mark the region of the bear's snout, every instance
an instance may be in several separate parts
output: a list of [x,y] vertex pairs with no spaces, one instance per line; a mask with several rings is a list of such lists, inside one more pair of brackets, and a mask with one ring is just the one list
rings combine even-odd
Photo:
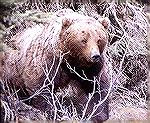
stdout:
[[100,60],[101,56],[99,50],[95,49],[92,49],[91,54],[91,58],[93,62],[98,62]]
[[99,55],[95,55],[93,56],[92,57],[92,58],[94,62],[99,61],[101,56]]

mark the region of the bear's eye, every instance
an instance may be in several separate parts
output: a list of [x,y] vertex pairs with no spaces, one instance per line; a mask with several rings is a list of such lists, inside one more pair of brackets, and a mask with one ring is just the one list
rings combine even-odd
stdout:
[[98,46],[99,45],[103,45],[103,43],[104,41],[100,39],[97,41]]
[[87,43],[87,40],[82,40],[81,42],[85,44]]
[[97,42],[99,45],[101,42],[100,38]]

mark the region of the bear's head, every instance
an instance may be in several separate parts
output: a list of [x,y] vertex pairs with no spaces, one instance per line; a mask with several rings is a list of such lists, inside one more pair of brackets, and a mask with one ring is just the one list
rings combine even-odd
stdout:
[[93,18],[87,17],[83,18],[82,18],[74,20],[68,19],[64,19],[63,22],[61,37],[61,43],[63,48],[62,48],[64,52],[69,52],[67,56],[67,60],[70,60],[71,58],[76,61],[80,62],[80,64],[81,66],[85,66],[92,65],[92,64],[103,60],[103,58],[102,54],[105,47],[108,41],[108,35],[106,29],[108,26],[109,20],[105,19],[106,18],[98,20],[97,20]]

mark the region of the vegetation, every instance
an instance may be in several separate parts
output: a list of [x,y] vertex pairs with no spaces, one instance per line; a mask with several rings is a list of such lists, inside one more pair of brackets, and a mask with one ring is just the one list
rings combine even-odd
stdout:
[[[86,4],[84,0],[82,1],[76,2],[77,0],[70,1],[69,3],[59,0],[59,2],[54,2],[57,0],[47,0],[40,2],[40,0],[29,0],[25,2],[16,2],[15,6],[11,6],[10,3],[6,4],[13,7],[7,16],[5,12],[3,15],[3,20],[0,26],[0,41],[0,49],[1,53],[8,48],[16,49],[16,47],[10,39],[16,32],[21,31],[26,28],[31,24],[36,24],[48,22],[51,17],[52,13],[53,13],[60,9],[66,8],[70,8],[79,13],[97,18],[100,14],[100,16],[109,17],[111,24],[108,30],[109,34],[109,43],[107,47],[106,55],[107,59],[106,63],[108,67],[107,70],[110,80],[109,94],[110,104],[110,120],[147,120],[148,105],[147,105],[149,97],[148,88],[149,83],[148,78],[148,67],[147,54],[149,54],[149,48],[147,51],[147,40],[150,44],[150,40],[146,37],[148,36],[149,23],[144,12],[144,6],[136,3],[116,1],[100,2],[104,0],[94,0],[95,2],[91,3],[90,0]],[[7,121],[14,120],[46,120],[48,114],[42,112],[24,103],[18,99],[17,94],[18,89],[13,93],[9,93],[6,89],[5,83],[1,81],[1,100],[2,116],[1,120]],[[78,118],[75,110],[71,116],[62,106],[62,111],[66,113],[65,116],[54,120],[76,120],[80,121],[79,116]],[[30,97],[31,98],[39,94],[46,89],[47,85],[43,85],[40,90]],[[56,95],[52,95],[56,99],[53,104],[55,108],[55,111],[57,111],[57,107],[55,107],[55,101],[58,101]],[[77,72],[76,71],[68,65],[68,66],[73,72]],[[92,95],[93,94],[89,95],[89,101]],[[102,102],[100,100],[99,106]],[[3,47],[4,44],[7,48]],[[63,55],[59,57],[62,58]],[[52,84],[50,80],[50,84]],[[86,106],[84,109],[86,110]],[[0,71],[1,74],[1,68]],[[94,88],[93,91],[94,94]]]

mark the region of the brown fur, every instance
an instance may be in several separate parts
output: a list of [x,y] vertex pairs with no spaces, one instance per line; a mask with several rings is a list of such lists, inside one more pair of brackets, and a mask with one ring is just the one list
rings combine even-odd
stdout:
[[[8,81],[17,87],[21,88],[25,88],[30,95],[38,89],[39,89],[46,77],[42,68],[46,69],[46,64],[49,70],[53,62],[54,56],[56,59],[53,69],[49,77],[51,79],[58,64],[60,54],[60,50],[61,51],[68,54],[65,55],[57,75],[54,80],[56,89],[56,92],[58,88],[63,88],[69,84],[74,79],[80,85],[81,83],[81,89],[79,85],[79,87],[82,91],[81,92],[85,91],[85,95],[92,92],[88,90],[91,89],[90,84],[82,84],[82,80],[71,74],[67,69],[65,63],[66,65],[65,59],[73,67],[77,67],[77,72],[81,73],[80,70],[84,70],[87,76],[91,79],[93,79],[93,76],[99,76],[100,72],[102,69],[104,61],[104,57],[98,62],[94,62],[91,56],[93,49],[98,52],[102,55],[108,39],[106,29],[106,22],[104,27],[99,21],[87,16],[80,15],[70,10],[63,10],[56,13],[49,22],[30,27],[23,31],[17,34],[11,39],[15,41],[16,48],[18,49],[14,52],[7,52],[6,54],[3,79],[6,81]],[[105,118],[101,118],[100,120],[107,119]],[[74,85],[73,83],[69,85]]]

